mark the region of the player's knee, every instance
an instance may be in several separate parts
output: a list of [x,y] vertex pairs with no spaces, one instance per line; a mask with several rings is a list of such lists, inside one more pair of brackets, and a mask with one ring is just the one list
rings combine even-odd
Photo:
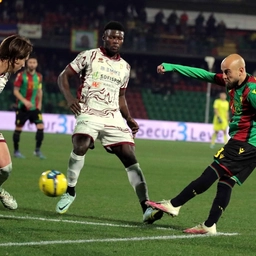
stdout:
[[12,163],[9,164],[4,167],[0,168],[0,176],[2,176],[2,178],[6,178],[7,179],[11,173],[12,169]]

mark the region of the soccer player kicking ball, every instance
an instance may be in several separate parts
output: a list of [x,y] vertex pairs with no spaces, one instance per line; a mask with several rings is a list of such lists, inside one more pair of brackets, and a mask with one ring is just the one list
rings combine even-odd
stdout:
[[[56,211],[61,214],[66,212],[75,199],[76,196],[75,189],[81,169],[83,168],[86,154],[89,149],[94,149],[94,141],[98,139],[108,152],[115,154],[123,164],[127,173],[129,182],[134,189],[140,203],[143,213],[143,221],[150,224],[162,217],[163,213],[158,210],[154,210],[145,204],[149,197],[146,182],[139,164],[135,155],[135,144],[133,139],[139,128],[137,123],[130,115],[125,96],[125,91],[128,84],[130,73],[130,65],[120,57],[119,51],[124,41],[124,28],[119,22],[113,21],[105,25],[103,36],[103,47],[98,48],[81,52],[64,70],[58,77],[58,84],[71,110],[76,115],[76,123],[72,138],[73,148],[69,160],[68,168],[67,172],[68,186],[66,193],[62,196],[56,207]],[[80,73],[82,84],[78,91],[78,98],[74,98],[69,89],[69,78]]]
[[229,203],[232,191],[235,184],[241,185],[253,171],[256,165],[256,78],[246,73],[244,58],[237,54],[231,54],[224,59],[221,63],[221,69],[222,73],[216,74],[202,69],[179,65],[164,63],[157,67],[157,72],[163,74],[168,71],[176,71],[188,77],[216,84],[225,87],[226,89],[231,110],[231,117],[229,125],[229,130],[230,140],[214,156],[214,160],[204,171],[201,175],[187,186],[176,196],[170,200],[166,200],[159,202],[148,201],[147,204],[153,208],[158,209],[172,216],[178,216],[181,207],[187,202],[196,196],[206,191],[218,179],[217,192],[213,202],[207,219],[202,223],[194,227],[184,230],[185,233],[200,234],[216,234],[216,224]]
[[[11,74],[15,73],[23,67],[24,67],[26,59],[27,59],[32,51],[32,46],[30,42],[26,39],[17,35],[13,35],[4,39],[0,45],[0,93],[2,92]],[[8,179],[11,173],[12,169],[12,163],[10,153],[4,137],[2,133],[0,133],[0,200],[5,207],[12,210],[16,209],[18,205],[16,201],[7,191],[2,188],[2,184]]]

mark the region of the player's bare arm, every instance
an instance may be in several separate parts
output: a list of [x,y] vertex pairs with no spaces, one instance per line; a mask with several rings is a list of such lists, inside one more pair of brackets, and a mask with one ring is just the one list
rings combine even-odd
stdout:
[[25,105],[27,109],[30,109],[33,105],[32,103],[23,97],[19,91],[19,87],[14,87],[14,89],[13,93],[15,97],[19,100]]
[[157,73],[162,74],[166,73],[165,72],[165,70],[162,64],[158,66],[157,67]]
[[65,98],[67,102],[68,106],[72,112],[76,115],[80,114],[81,109],[79,104],[79,100],[72,95],[70,90],[69,79],[70,78],[76,74],[68,65],[60,74],[57,81],[59,87]]
[[119,98],[119,103],[120,111],[124,119],[126,120],[127,124],[131,130],[134,138],[139,129],[139,127],[136,121],[131,117],[128,106],[126,100],[125,95],[125,91],[124,89],[120,89]]

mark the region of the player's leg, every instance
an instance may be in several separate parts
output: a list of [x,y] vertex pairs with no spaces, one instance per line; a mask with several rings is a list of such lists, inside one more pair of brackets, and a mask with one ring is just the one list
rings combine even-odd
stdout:
[[212,135],[210,147],[213,148],[215,147],[215,144],[218,133],[218,131],[214,130],[213,134]]
[[67,173],[67,177],[68,185],[66,193],[62,195],[61,199],[58,203],[57,202],[56,211],[61,214],[65,213],[73,202],[76,196],[75,187],[77,183],[80,173],[84,165],[85,155],[87,151],[92,144],[92,140],[90,136],[84,135],[75,134],[72,139],[73,145],[73,150],[70,155],[68,165]]
[[120,159],[124,166],[128,176],[128,179],[136,194],[140,203],[143,213],[143,219],[144,223],[152,224],[155,221],[161,218],[163,215],[162,211],[155,210],[145,204],[149,200],[147,184],[141,168],[136,158],[135,153],[135,146],[128,143],[125,143],[117,146],[111,147],[113,153]]
[[34,155],[40,158],[40,159],[44,159],[46,158],[41,151],[41,147],[44,137],[44,125],[42,116],[42,112],[38,109],[35,110],[29,111],[28,110],[30,124],[31,123],[34,123],[36,126],[37,132],[36,130],[35,139],[36,143],[35,146]]
[[11,174],[12,168],[12,164],[10,155],[8,147],[2,134],[0,132],[0,200],[5,207],[12,210],[17,208],[17,203],[15,199],[5,190],[2,187],[3,183],[8,179],[10,174]]
[[24,155],[21,154],[19,150],[19,146],[21,131],[22,133],[23,126],[27,120],[26,113],[22,112],[19,110],[16,111],[15,129],[13,133],[13,141],[14,153],[14,157],[19,158],[25,158]]
[[[224,166],[227,171],[220,179],[217,186],[217,192],[212,204],[212,206],[208,217],[205,222],[200,224],[195,227],[185,230],[186,233],[201,234],[216,234],[216,225],[222,214],[227,207],[230,201],[232,190],[236,183],[240,185],[246,180],[253,171],[255,167],[255,160],[256,148],[249,144],[248,143],[238,142],[231,139],[224,148],[219,151],[215,156],[221,166]],[[244,149],[243,154],[239,154],[239,150],[241,147]],[[226,156],[231,156],[229,158]],[[222,157],[225,155],[226,157]]]
[[222,132],[223,132],[224,143],[226,144],[228,140],[227,131],[225,128]]
[[175,197],[170,200],[165,200],[158,202],[148,201],[147,204],[154,208],[161,210],[174,217],[178,215],[181,207],[182,206],[197,195],[201,194],[210,188],[212,184],[224,174],[224,170],[215,162],[212,163],[212,164],[207,167],[201,175],[201,176],[196,179],[193,181],[187,186]]
[[94,147],[94,142],[98,136],[99,130],[101,130],[103,126],[102,124],[97,124],[86,121],[83,120],[83,115],[79,115],[79,117],[77,117],[77,121],[72,138],[73,149],[69,157],[67,173],[68,187],[66,193],[62,195],[62,196],[56,207],[56,211],[61,214],[66,212],[74,200],[76,196],[75,187],[77,183],[80,173],[84,165],[85,155],[88,149]]
[[41,148],[42,142],[44,138],[44,124],[42,123],[38,123],[40,124],[36,124],[37,131],[36,132],[35,137],[36,143],[34,153],[34,155],[40,158],[40,159],[44,159],[46,158],[41,151]]

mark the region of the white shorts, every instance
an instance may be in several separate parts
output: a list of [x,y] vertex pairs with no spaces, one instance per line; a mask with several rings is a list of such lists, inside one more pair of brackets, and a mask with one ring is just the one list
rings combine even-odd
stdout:
[[82,134],[89,135],[92,139],[94,141],[97,139],[99,139],[104,147],[108,147],[123,144],[128,144],[135,145],[134,140],[132,134],[130,130],[124,122],[124,120],[119,118],[115,118],[110,124],[109,122],[103,123],[99,122],[95,122],[95,120],[91,121],[84,119],[82,115],[77,117],[77,120],[73,135],[78,134]]

